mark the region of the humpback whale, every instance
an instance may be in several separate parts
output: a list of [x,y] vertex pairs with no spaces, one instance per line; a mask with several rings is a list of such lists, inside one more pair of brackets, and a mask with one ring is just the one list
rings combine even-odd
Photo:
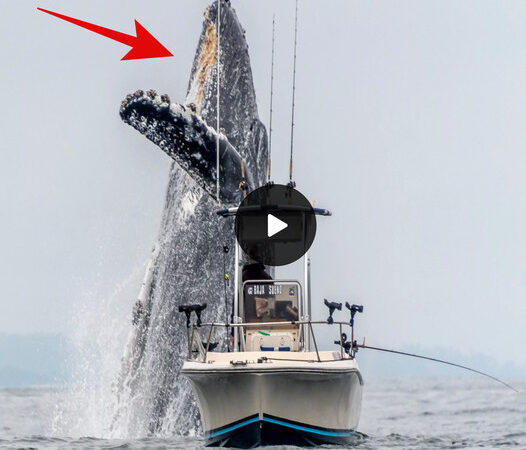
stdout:
[[[241,187],[252,190],[265,183],[267,154],[267,132],[259,118],[245,33],[229,0],[217,0],[205,9],[203,26],[193,64],[186,98],[182,104],[172,103],[169,96],[141,90],[127,96],[121,104],[120,113],[121,119],[153,142],[173,160],[171,167],[160,231],[133,314],[133,325],[127,344],[117,385],[117,406],[112,426],[128,436],[161,435],[196,431],[199,426],[199,413],[189,385],[179,373],[187,351],[185,322],[178,312],[178,305],[208,300],[208,309],[204,311],[204,318],[229,315],[225,305],[233,297],[233,286],[226,285],[225,274],[233,271],[232,258],[225,258],[225,247],[233,247],[233,222],[216,216],[216,145],[219,138],[219,202],[224,206],[236,206],[242,198]],[[218,81],[220,90],[220,130],[215,129],[217,92]],[[220,1],[220,47],[218,52],[218,34],[217,25],[218,1]],[[219,55],[220,77],[217,76],[217,55]],[[222,346],[228,338],[223,332]]]

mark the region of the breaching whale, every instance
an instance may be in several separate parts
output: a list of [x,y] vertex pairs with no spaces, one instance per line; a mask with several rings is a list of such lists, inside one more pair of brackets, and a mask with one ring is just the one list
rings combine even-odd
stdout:
[[199,423],[199,413],[190,388],[179,372],[187,352],[185,321],[177,311],[180,304],[202,302],[206,297],[208,305],[203,318],[229,315],[225,308],[225,300],[233,295],[232,286],[226,286],[224,272],[232,273],[231,258],[225,258],[224,246],[232,248],[233,222],[216,216],[216,142],[220,142],[220,201],[223,206],[236,206],[242,197],[241,182],[250,190],[265,183],[267,155],[267,132],[259,118],[245,33],[229,1],[221,0],[219,65],[220,69],[220,130],[216,130],[217,72],[217,0],[205,10],[203,27],[193,65],[186,98],[182,104],[172,103],[167,95],[159,95],[154,91],[138,91],[126,97],[120,108],[120,115],[123,120],[160,147],[173,161],[171,168],[160,232],[133,314],[133,327],[128,340],[117,388],[117,404],[113,427],[129,436],[159,435],[190,431]]

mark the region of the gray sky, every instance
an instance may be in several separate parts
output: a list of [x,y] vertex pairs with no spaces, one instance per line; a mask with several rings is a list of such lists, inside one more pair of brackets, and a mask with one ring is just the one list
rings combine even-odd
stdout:
[[[365,303],[366,313],[358,322],[370,345],[445,347],[486,354],[526,364],[521,344],[526,339],[526,210],[525,206],[526,130],[523,124],[526,101],[525,2],[444,1],[300,1],[295,150],[295,176],[299,189],[318,205],[334,210],[333,218],[320,218],[313,250],[313,300],[321,305],[323,297]],[[70,318],[84,301],[95,305],[142,267],[157,236],[170,162],[167,156],[120,120],[117,112],[123,96],[140,88],[153,88],[177,101],[183,101],[207,0],[86,2],[5,0],[0,22],[4,34],[0,44],[2,100],[0,186],[0,241],[4,256],[0,262],[0,332],[23,333],[42,331],[69,332]],[[273,162],[275,182],[285,182],[288,165],[294,1],[232,1],[247,32],[261,117],[268,124],[272,14],[276,12],[277,30]],[[136,18],[175,55],[172,59],[120,62],[128,48],[35,10],[38,6],[131,34]]]

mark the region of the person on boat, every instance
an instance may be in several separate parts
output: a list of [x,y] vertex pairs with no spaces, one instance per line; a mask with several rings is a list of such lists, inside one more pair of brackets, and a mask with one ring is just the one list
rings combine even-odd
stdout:
[[249,260],[243,267],[242,274],[242,278],[243,282],[250,280],[272,280],[272,278],[267,272],[265,266],[261,263],[254,261]]

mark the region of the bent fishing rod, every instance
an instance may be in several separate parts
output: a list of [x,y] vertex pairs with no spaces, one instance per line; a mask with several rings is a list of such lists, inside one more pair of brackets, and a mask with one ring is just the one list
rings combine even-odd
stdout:
[[432,361],[452,366],[463,369],[482,375],[491,379],[497,382],[518,393],[520,392],[517,389],[505,382],[496,377],[482,371],[459,364],[435,358],[396,350],[370,346],[363,344],[355,344],[354,347],[374,350],[383,352],[396,354]]
[[[339,344],[342,350],[344,349],[347,354],[354,359],[356,351],[360,348],[374,350],[382,352],[395,354],[427,360],[444,364],[470,371],[479,374],[495,381],[518,393],[517,389],[496,377],[489,374],[470,367],[444,360],[427,356],[390,349],[365,345],[365,338],[361,345],[354,339],[355,317],[357,313],[363,313],[364,309],[363,305],[351,304],[346,301],[345,306],[350,312],[350,320],[349,324],[351,328],[351,340],[347,342],[347,336],[342,332],[339,340],[334,343]],[[342,310],[342,303],[331,302],[324,298],[324,303],[329,310],[329,316],[327,320],[328,325],[334,323],[333,319],[333,315],[336,310]]]

